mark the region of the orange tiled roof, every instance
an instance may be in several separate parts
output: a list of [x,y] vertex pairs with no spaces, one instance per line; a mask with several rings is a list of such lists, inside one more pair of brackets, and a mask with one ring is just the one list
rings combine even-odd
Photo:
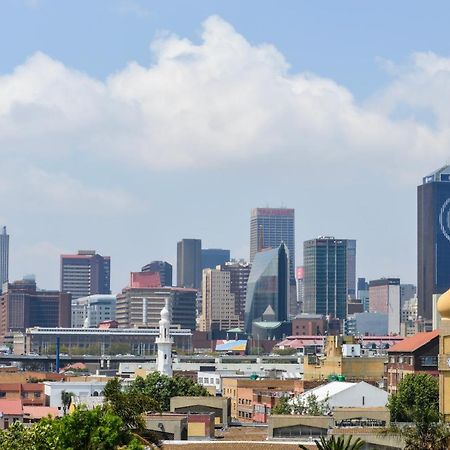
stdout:
[[388,353],[395,352],[412,352],[423,346],[439,336],[439,330],[434,330],[436,331],[418,333],[415,335],[405,339],[391,347],[388,351]]
[[4,415],[22,415],[22,404],[21,400],[10,400],[0,399],[0,412]]

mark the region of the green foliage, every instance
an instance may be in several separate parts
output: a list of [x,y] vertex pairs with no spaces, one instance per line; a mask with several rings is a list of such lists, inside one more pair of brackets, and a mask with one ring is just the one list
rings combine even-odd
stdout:
[[[318,450],[360,450],[366,443],[359,438],[358,437],[355,441],[351,435],[346,438],[342,436],[336,438],[335,436],[331,436],[331,438],[321,437],[320,440],[314,440]],[[303,450],[308,450],[308,448],[302,445],[298,447]]]
[[14,423],[7,429],[0,432],[0,450],[116,450],[120,449],[137,450],[143,450],[144,446],[131,435],[121,419],[108,408],[98,407],[92,410],[77,408],[74,412],[59,419],[44,419],[30,427],[25,427],[18,422]]
[[271,414],[274,415],[278,415],[276,414],[282,415],[291,414],[292,409],[288,402],[289,402],[289,397],[281,397],[273,408],[272,407]]
[[286,348],[282,349],[278,348],[275,348],[271,351],[275,354],[283,356],[295,355],[297,352],[298,351],[294,348]]
[[159,404],[161,411],[169,411],[170,407],[170,398],[177,396],[211,396],[205,388],[189,378],[181,376],[168,377],[157,372],[153,372],[145,378],[138,377],[134,380],[126,391],[127,394],[143,394],[153,399]]
[[388,406],[392,422],[411,422],[420,421],[420,415],[438,414],[439,408],[439,391],[438,380],[430,375],[426,374],[408,374],[399,382],[397,393],[391,395],[389,399]]
[[160,412],[160,405],[154,398],[136,390],[123,393],[121,383],[117,377],[108,381],[104,390],[104,395],[111,409],[117,416],[121,418],[124,423],[129,429],[136,430],[143,430],[144,424],[142,417],[142,414],[148,412]]
[[448,424],[443,421],[439,413],[433,408],[427,408],[414,415],[413,425],[401,426],[393,424],[381,434],[394,435],[402,438],[405,444],[404,450],[445,450],[449,448],[450,444],[450,429]]
[[66,415],[68,410],[70,406],[72,401],[73,393],[63,390],[61,393],[61,400],[63,408],[63,414]]
[[250,349],[249,354],[252,355],[261,355],[265,353],[264,349],[261,347],[254,347]]

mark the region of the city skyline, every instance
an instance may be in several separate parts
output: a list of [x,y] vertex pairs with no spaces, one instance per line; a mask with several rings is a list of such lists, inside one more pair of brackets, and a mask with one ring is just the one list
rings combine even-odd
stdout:
[[[3,175],[0,193],[4,201],[0,219],[14,237],[11,242],[10,279],[20,279],[23,274],[34,272],[41,286],[57,288],[58,255],[80,248],[95,248],[113,258],[112,289],[116,293],[127,283],[127,273],[157,258],[176,264],[174,243],[184,236],[199,236],[207,248],[227,248],[235,258],[248,256],[247,217],[251,207],[288,205],[296,210],[296,260],[301,261],[301,242],[322,235],[351,236],[358,241],[358,275],[371,279],[392,275],[416,284],[416,188],[423,176],[448,162],[448,132],[446,79],[450,77],[447,25],[442,22],[449,5],[433,9],[408,1],[409,20],[404,21],[405,3],[358,6],[330,5],[326,8],[292,1],[284,9],[264,2],[188,5],[169,2],[149,8],[144,2],[132,1],[141,8],[124,8],[121,0],[95,5],[81,0],[76,7],[46,0],[31,1],[3,2],[0,6],[0,74],[1,110],[6,128],[0,129]],[[161,95],[169,100],[170,109],[153,100]],[[379,240],[372,237],[385,228],[387,219],[392,224]],[[86,20],[102,26],[85,32]],[[149,178],[157,195],[147,195]],[[383,29],[371,26],[373,19],[384,23]],[[11,34],[19,28],[25,31],[11,41]],[[174,73],[184,74],[175,84]],[[403,39],[397,39],[400,21]],[[203,77],[192,77],[201,70]]]

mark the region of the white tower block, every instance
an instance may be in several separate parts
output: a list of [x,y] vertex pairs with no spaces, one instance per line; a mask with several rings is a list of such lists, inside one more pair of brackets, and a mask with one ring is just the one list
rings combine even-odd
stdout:
[[170,316],[168,299],[165,300],[165,305],[161,311],[161,319],[159,322],[159,336],[156,340],[158,349],[157,360],[157,369],[159,373],[171,377],[173,373],[172,366],[172,350],[173,340],[170,335]]

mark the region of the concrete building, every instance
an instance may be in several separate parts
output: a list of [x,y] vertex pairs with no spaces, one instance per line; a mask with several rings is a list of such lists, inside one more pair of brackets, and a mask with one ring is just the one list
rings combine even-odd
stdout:
[[104,295],[98,294],[93,296],[81,297],[72,301],[72,327],[77,328],[83,327],[90,328],[97,327],[100,322],[106,321],[115,320],[116,316],[116,295]]
[[349,316],[344,322],[344,331],[346,335],[359,336],[383,336],[388,334],[388,314],[375,312],[364,312],[362,313],[356,313]]
[[307,313],[296,316],[292,321],[292,336],[303,336],[322,335],[326,334],[327,326],[325,317],[319,314],[305,314]]
[[131,327],[142,327],[157,328],[159,325],[160,315],[161,311],[165,304],[167,298],[169,301],[169,309],[171,313],[171,321],[174,326],[178,326],[184,329],[196,330],[196,290],[192,289],[169,287],[156,287],[155,285],[159,284],[159,275],[152,272],[140,272],[131,274],[129,286],[123,289],[121,293],[117,295],[116,310],[116,319],[120,327],[128,328]]
[[367,280],[364,278],[358,278],[357,287],[357,298],[360,299],[364,306],[364,311],[367,312],[369,311],[369,283],[365,281]]
[[17,332],[23,332],[26,328],[35,326],[52,327],[70,327],[71,321],[71,295],[67,293],[63,293],[58,291],[38,290],[34,279],[25,279],[6,284],[4,292],[0,297],[0,338],[3,339],[8,335]]
[[450,288],[450,223],[449,219],[450,207],[450,165],[447,165],[424,177],[421,185],[417,189],[418,215],[418,279],[418,315],[428,320],[432,320],[432,294],[442,294]]
[[384,375],[384,366],[387,359],[386,356],[345,356],[343,350],[343,344],[355,345],[354,339],[350,337],[343,338],[343,337],[334,336],[326,338],[324,352],[324,356],[311,355],[304,359],[304,380],[321,380],[326,379],[331,376],[343,376],[346,380],[359,381],[382,382]]
[[243,260],[233,260],[219,266],[221,271],[225,271],[230,273],[230,293],[234,295],[235,301],[235,313],[239,316],[239,320],[243,323],[245,314],[245,304],[248,279],[250,274],[251,266],[250,264]]
[[96,294],[110,294],[110,257],[97,254],[95,250],[79,250],[77,254],[69,254],[61,255],[60,284],[62,292],[66,292],[71,294],[74,300],[78,298]]
[[264,313],[269,306],[273,309],[276,321],[281,322],[288,320],[289,278],[289,261],[288,250],[285,244],[281,244],[276,248],[259,252],[255,256],[248,281],[245,311],[245,329],[250,334],[253,321],[260,321]]
[[416,297],[417,291],[417,287],[413,284],[407,284],[404,283],[400,284],[400,302],[401,308],[403,307],[404,303],[412,298]]
[[183,239],[177,243],[177,287],[190,288],[199,290],[201,288],[202,264],[201,241],[200,239]]
[[400,313],[401,309],[400,302],[400,278],[381,278],[381,279],[369,281],[369,300],[370,312],[375,312],[388,314],[388,334],[400,334]]
[[304,293],[304,266],[300,266],[296,268],[296,277],[297,299],[297,308],[299,314],[303,313]]
[[103,391],[106,385],[106,382],[95,381],[87,382],[80,382],[66,381],[62,382],[46,381],[44,383],[44,391],[47,405],[56,408],[61,411],[63,406],[61,395],[63,391],[72,393],[79,398],[90,397],[99,397],[103,395]]
[[3,283],[7,282],[9,278],[9,236],[7,233],[6,226],[2,226],[2,231],[0,235],[0,291]]
[[330,315],[339,319],[345,319],[347,299],[351,292],[355,293],[356,253],[356,240],[337,239],[325,235],[321,237],[304,242],[304,312],[313,314]]
[[202,283],[202,314],[200,318],[199,325],[200,331],[228,330],[234,328],[244,326],[235,310],[235,296],[231,292],[231,279],[230,272],[217,269],[204,269]]
[[412,336],[419,332],[418,309],[418,298],[419,297],[415,296],[407,300],[404,301],[401,311],[401,327],[402,335],[407,336]]
[[209,268],[214,270],[218,266],[223,265],[230,261],[230,250],[213,248],[211,249],[201,249],[202,266],[202,270]]
[[167,286],[173,286],[172,277],[172,272],[173,272],[171,264],[165,261],[152,261],[152,262],[142,267],[141,272],[150,272],[159,273],[160,279],[160,284],[162,287]]
[[[159,328],[107,328],[103,329],[99,328],[42,328],[36,327],[34,328],[27,328],[25,332],[14,334],[14,354],[30,353],[47,354],[54,354],[57,338],[59,337],[61,347],[66,348],[69,355],[74,350],[85,349],[98,347],[100,356],[109,354],[112,346],[128,347],[127,353],[141,356],[152,355],[156,353],[156,339],[159,335]],[[190,329],[171,328],[171,334],[174,340],[174,347],[188,353],[192,351],[192,333]]]

